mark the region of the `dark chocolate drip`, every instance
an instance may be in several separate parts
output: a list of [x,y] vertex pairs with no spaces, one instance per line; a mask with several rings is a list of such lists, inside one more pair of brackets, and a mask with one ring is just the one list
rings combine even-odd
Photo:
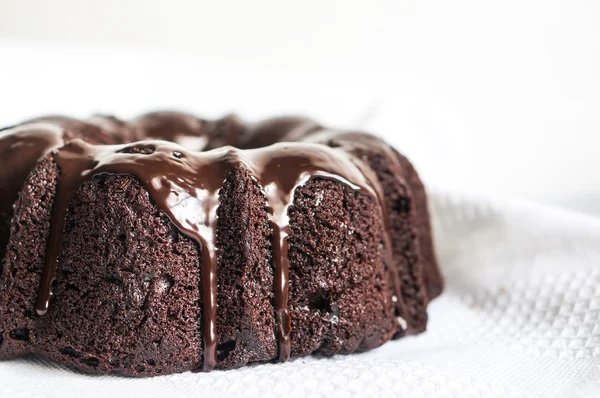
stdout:
[[273,233],[272,239],[275,280],[275,293],[276,331],[280,347],[280,360],[288,360],[290,355],[289,277],[288,242],[289,229],[288,208],[293,202],[293,191],[311,178],[331,178],[376,197],[370,183],[345,153],[321,145],[296,143],[275,145],[263,148],[243,151],[228,147],[206,152],[189,152],[176,144],[163,141],[142,141],[129,145],[97,146],[75,139],[56,151],[54,159],[60,170],[56,196],[53,206],[50,234],[36,309],[39,315],[46,314],[50,304],[52,283],[55,277],[64,226],[70,202],[80,184],[99,174],[133,175],[145,186],[154,204],[165,213],[182,232],[197,242],[201,248],[203,304],[202,333],[204,342],[202,370],[207,371],[215,367],[217,341],[216,318],[217,281],[216,276],[217,259],[215,246],[217,229],[217,208],[219,204],[219,191],[228,174],[240,164],[249,169],[262,187],[265,195]]
[[63,144],[63,138],[62,129],[54,125],[47,123],[38,122],[38,123],[25,124],[0,132],[0,158],[2,162],[0,169],[0,264],[4,256],[10,233],[10,221],[13,215],[13,205],[16,201],[23,183],[40,159],[44,157],[47,153]]

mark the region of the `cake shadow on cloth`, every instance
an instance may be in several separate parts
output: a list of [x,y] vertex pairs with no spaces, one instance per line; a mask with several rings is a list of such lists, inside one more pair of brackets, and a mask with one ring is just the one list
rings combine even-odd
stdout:
[[57,116],[36,119],[0,132],[0,158],[6,167],[0,168],[0,256],[0,359],[34,354],[88,373],[111,373],[132,376],[151,376],[195,370],[230,369],[254,362],[283,361],[316,353],[327,356],[370,350],[391,339],[425,331],[427,321],[426,304],[442,292],[442,280],[434,254],[425,190],[409,161],[376,137],[367,134],[329,130],[305,118],[280,118],[247,125],[231,115],[213,122],[174,112],[155,112],[129,122],[101,115],[83,121]]

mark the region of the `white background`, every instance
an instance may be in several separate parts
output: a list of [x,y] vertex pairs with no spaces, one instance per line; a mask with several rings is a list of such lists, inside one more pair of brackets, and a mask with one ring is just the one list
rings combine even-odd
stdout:
[[301,1],[255,0],[251,1],[131,0],[80,1],[76,0],[0,0],[0,124],[4,125],[49,112],[86,116],[94,112],[111,112],[126,117],[155,108],[180,108],[210,117],[233,111],[250,120],[282,112],[307,114],[335,126],[360,127],[381,134],[413,160],[429,184],[491,195],[517,197],[600,214],[600,75],[600,2],[595,0],[523,0],[483,1],[479,0]]

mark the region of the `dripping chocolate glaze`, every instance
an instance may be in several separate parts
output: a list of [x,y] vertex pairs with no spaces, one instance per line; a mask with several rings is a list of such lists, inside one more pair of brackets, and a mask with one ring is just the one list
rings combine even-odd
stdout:
[[76,139],[59,148],[53,156],[60,170],[60,175],[52,214],[51,229],[36,309],[39,315],[47,313],[50,302],[52,282],[55,276],[63,229],[70,201],[81,183],[99,174],[133,175],[145,186],[154,204],[165,213],[182,232],[196,241],[201,249],[203,302],[202,331],[204,343],[202,370],[209,371],[216,363],[217,333],[216,329],[217,263],[215,244],[217,229],[217,208],[219,204],[219,191],[228,174],[240,164],[249,169],[263,190],[273,232],[272,239],[275,291],[276,332],[279,344],[279,358],[283,361],[290,358],[289,275],[288,244],[289,225],[287,211],[293,200],[294,190],[312,178],[332,178],[376,198],[371,184],[344,153],[321,145],[305,143],[276,144],[265,148],[242,150],[226,147],[206,152],[189,152],[176,144],[164,141],[143,141],[130,145],[108,146],[95,146]]
[[0,132],[0,158],[4,164],[0,169],[0,272],[1,264],[9,238],[10,228],[10,222],[13,215],[13,205],[16,201],[21,188],[28,175],[38,162],[42,158],[52,150],[63,144],[63,129],[49,123],[38,122],[19,126],[9,129]]

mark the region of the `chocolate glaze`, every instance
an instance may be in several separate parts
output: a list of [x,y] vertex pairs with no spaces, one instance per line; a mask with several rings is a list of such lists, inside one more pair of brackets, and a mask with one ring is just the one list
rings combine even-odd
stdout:
[[[382,205],[385,201],[375,173],[352,155],[350,144],[379,145],[386,151],[391,150],[375,138],[367,135],[325,131],[314,121],[303,118],[279,118],[247,126],[232,115],[214,122],[175,112],[154,112],[127,123],[111,116],[94,116],[86,122],[60,116],[37,119],[32,123],[0,133],[0,154],[13,171],[0,170],[0,186],[2,194],[0,211],[12,215],[12,205],[27,175],[41,157],[56,149],[52,157],[59,167],[60,173],[52,215],[51,228],[36,308],[39,315],[45,315],[49,309],[65,220],[71,199],[82,182],[101,174],[132,175],[145,186],[154,204],[167,215],[180,231],[197,242],[201,251],[201,274],[203,297],[202,332],[204,342],[202,370],[207,371],[216,365],[217,258],[215,245],[218,219],[219,191],[225,179],[237,167],[242,166],[248,169],[261,188],[265,198],[271,228],[274,276],[276,336],[279,344],[279,360],[284,361],[290,358],[289,270],[288,249],[289,222],[288,211],[294,200],[294,190],[313,178],[334,179],[370,196]],[[387,215],[383,210],[384,228],[384,260],[392,276],[395,310],[400,328],[406,311],[397,270],[392,257]],[[275,144],[281,140],[302,142]],[[326,145],[342,147],[345,151],[330,148]],[[110,142],[122,145],[92,145]],[[147,138],[163,139],[167,141],[151,141]],[[244,150],[223,145],[236,145]],[[331,142],[339,138],[343,144]],[[219,148],[204,152],[198,152],[209,148]],[[120,143],[138,141],[130,144]]]
[[144,185],[153,201],[183,233],[195,240],[201,248],[202,259],[203,320],[204,356],[202,370],[207,372],[216,365],[217,333],[216,329],[217,261],[215,246],[217,223],[216,211],[219,204],[219,191],[228,174],[241,164],[249,170],[263,189],[273,231],[272,244],[275,279],[275,305],[277,333],[280,349],[279,359],[284,361],[290,358],[289,277],[288,245],[287,240],[289,232],[287,210],[292,203],[294,190],[312,178],[333,178],[361,192],[375,196],[371,184],[345,154],[320,145],[296,143],[278,144],[263,148],[243,151],[230,147],[200,153],[187,151],[177,144],[164,141],[142,141],[131,145],[97,146],[76,138],[54,152],[54,159],[61,171],[53,207],[50,234],[36,309],[40,317],[47,313],[51,298],[51,286],[55,276],[64,225],[70,201],[81,183],[100,174],[133,175]]
[[9,236],[9,224],[13,214],[13,204],[16,200],[23,183],[30,172],[43,156],[63,144],[63,130],[58,126],[48,123],[39,122],[20,126],[0,132],[0,158],[4,162],[0,170],[0,222],[4,225],[0,225],[0,263],[4,255]]

